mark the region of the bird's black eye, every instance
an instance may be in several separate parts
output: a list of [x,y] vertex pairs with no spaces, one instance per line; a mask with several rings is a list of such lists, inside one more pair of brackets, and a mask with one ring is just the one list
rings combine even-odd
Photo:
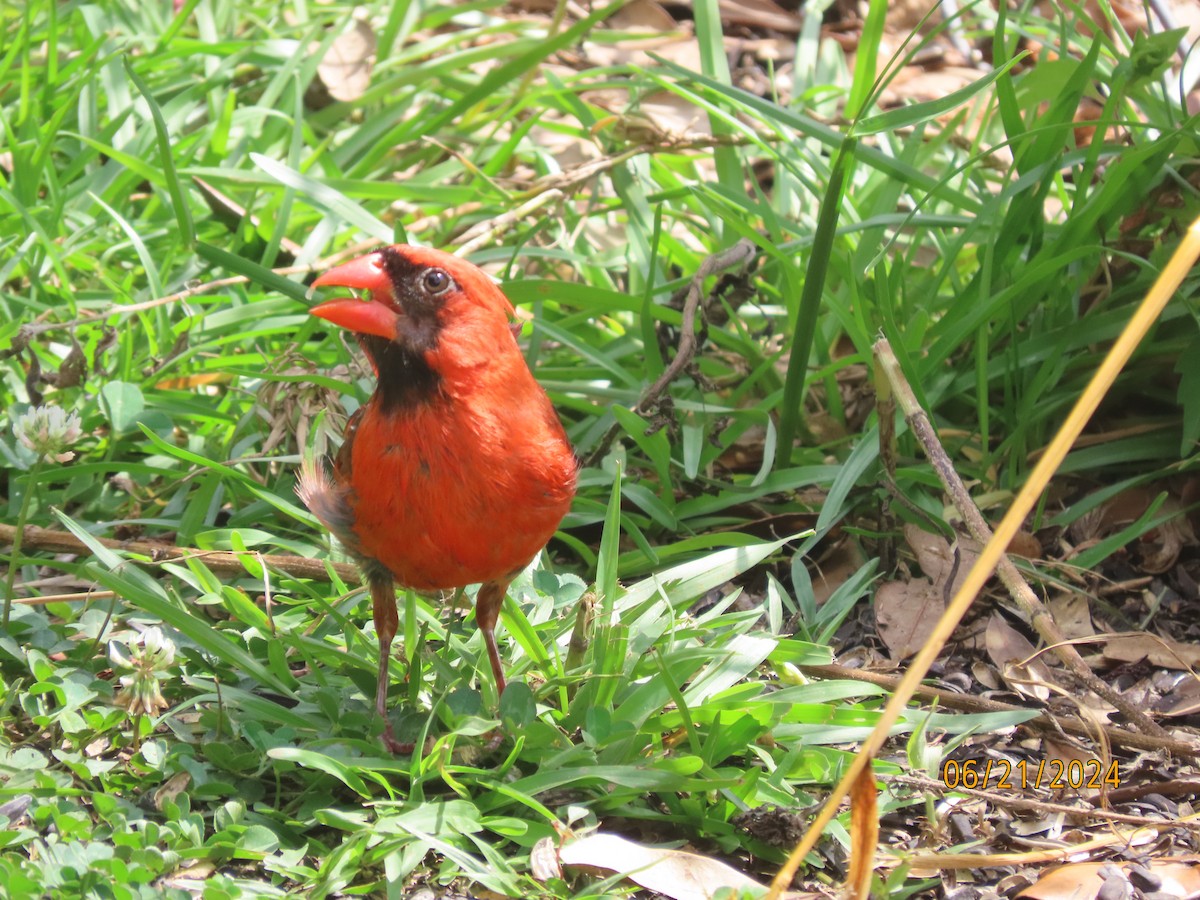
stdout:
[[449,289],[453,282],[450,276],[445,270],[438,268],[431,268],[424,272],[421,283],[425,291],[430,294],[440,294]]

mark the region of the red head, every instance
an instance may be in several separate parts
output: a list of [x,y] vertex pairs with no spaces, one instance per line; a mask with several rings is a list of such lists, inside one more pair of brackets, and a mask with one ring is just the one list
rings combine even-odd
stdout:
[[313,283],[313,287],[341,286],[366,291],[370,299],[342,298],[319,304],[310,313],[354,332],[373,362],[378,374],[382,402],[419,400],[430,397],[439,386],[469,390],[480,381],[482,367],[502,369],[516,361],[525,366],[509,326],[514,307],[486,274],[466,261],[437,250],[394,244],[327,271]]
[[396,339],[398,325],[402,319],[425,320],[440,308],[450,308],[463,302],[473,303],[486,310],[503,315],[505,322],[513,313],[513,306],[487,275],[471,263],[438,250],[399,244],[386,247],[328,271],[313,282],[313,287],[339,286],[370,291],[370,302],[353,299],[338,299],[315,306],[311,313],[357,333],[374,335],[390,340]]

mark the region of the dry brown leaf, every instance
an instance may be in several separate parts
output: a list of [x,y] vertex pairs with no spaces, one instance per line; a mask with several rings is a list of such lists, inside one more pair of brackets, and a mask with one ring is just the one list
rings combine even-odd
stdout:
[[[1142,535],[1137,545],[1139,562],[1138,568],[1147,573],[1160,574],[1173,568],[1184,546],[1195,543],[1196,535],[1190,520],[1184,513],[1188,503],[1184,494],[1172,491],[1164,499],[1155,516],[1176,515]],[[1118,531],[1142,517],[1163,491],[1155,485],[1133,487],[1122,491],[1107,502],[1087,512],[1068,527],[1067,533],[1079,550]]]
[[1083,544],[1100,539],[1120,527],[1136,520],[1146,509],[1153,498],[1148,488],[1139,486],[1121,492],[1108,501],[1088,511],[1069,525],[1067,531],[1069,538],[1077,544]]
[[952,565],[952,554],[949,543],[942,536],[925,531],[910,523],[903,527],[904,539],[914,553],[921,569],[934,584],[944,584]]
[[543,883],[551,878],[562,878],[563,874],[556,850],[554,838],[550,837],[545,837],[536,842],[530,853],[530,873],[534,879]]
[[738,892],[747,889],[761,890],[764,886],[749,877],[714,859],[683,851],[643,846],[620,836],[600,833],[594,833],[564,844],[559,851],[560,862],[568,866],[587,866],[611,872],[617,872],[644,888],[658,892],[675,900],[710,900],[720,888],[731,888]]
[[659,91],[640,97],[635,105],[628,93],[620,89],[607,88],[588,92],[582,95],[587,102],[612,112],[616,118],[616,127],[626,138],[653,142],[712,136],[707,114],[688,101],[668,91]]
[[1115,636],[1105,642],[1102,653],[1107,659],[1127,663],[1139,662],[1144,659],[1155,665],[1170,669],[1185,670],[1200,665],[1200,647],[1147,633]]
[[[1071,741],[1057,739],[1048,735],[1039,756],[1043,759],[1054,761],[1048,765],[1047,785],[1053,781],[1059,766],[1063,766],[1064,776],[1058,780],[1070,787],[1071,795],[1089,799],[1097,797],[1101,792],[1101,787],[1105,785],[1104,778],[1110,767],[1101,763],[1104,751],[1099,755],[1095,746],[1082,747]],[[1106,717],[1091,710],[1089,704],[1080,704],[1081,711],[1092,721],[1101,725]],[[1082,776],[1068,774],[1077,770]],[[1076,764],[1074,769],[1067,769],[1072,763]]]
[[818,607],[825,603],[834,592],[839,588],[866,563],[867,559],[859,543],[852,538],[845,536],[817,561],[812,578],[814,601]]
[[1156,711],[1160,715],[1172,717],[1187,716],[1193,715],[1200,710],[1200,680],[1189,676],[1183,679],[1167,694],[1163,697]]
[[875,601],[877,627],[893,658],[899,660],[913,655],[926,643],[945,607],[946,597],[953,594],[973,564],[979,549],[967,538],[952,545],[942,536],[924,531],[908,523],[904,528],[905,539],[916,556],[921,569],[929,577],[912,579],[907,582],[892,582],[881,585],[877,591]]
[[632,0],[607,19],[606,25],[609,30],[655,33],[670,32],[679,29],[679,24],[656,0]]
[[1039,658],[1030,659],[1037,651],[1027,638],[1007,623],[1003,616],[993,612],[986,631],[986,648],[989,656],[1010,688],[1021,694],[1043,701],[1049,699],[1050,691],[1048,686],[1053,680],[1048,668]]
[[1076,639],[1094,636],[1095,632],[1090,615],[1090,602],[1086,595],[1078,593],[1063,593],[1051,598],[1047,604],[1053,619],[1067,639]]
[[679,138],[685,137],[711,136],[711,130],[707,115],[692,102],[669,91],[658,91],[643,97],[638,104],[636,113],[648,120],[664,135]]
[[797,13],[787,11],[772,0],[720,0],[719,5],[721,17],[723,21],[733,24],[759,28],[766,28],[789,33],[799,33],[804,21]]
[[152,799],[156,810],[162,811],[165,803],[169,801],[173,802],[178,795],[188,788],[191,782],[191,776],[185,772],[180,772],[172,776],[163,784],[154,791]]
[[1152,574],[1165,573],[1174,567],[1184,547],[1197,541],[1188,518],[1182,516],[1182,505],[1173,498],[1167,498],[1160,510],[1162,514],[1173,510],[1179,513],[1177,517],[1164,522],[1143,536],[1139,548],[1140,570]]
[[[937,5],[937,0],[894,0],[887,5],[886,27],[889,31],[899,34],[905,34],[915,30],[933,7]],[[935,25],[938,21],[935,16],[926,26]]]
[[105,756],[111,751],[111,739],[107,734],[94,740],[85,746],[84,751],[84,755],[91,759],[97,759]]
[[[905,524],[904,529],[905,540],[916,555],[919,566],[935,586],[950,596],[956,592],[978,556],[979,546],[968,538],[964,538],[952,545],[941,535],[924,531],[912,524]],[[953,579],[947,589],[947,582],[953,573]]]
[[351,102],[362,96],[369,86],[376,45],[375,32],[367,22],[355,19],[353,27],[338,36],[318,65],[317,74],[330,96],[339,101]]
[[945,607],[942,590],[936,587],[927,578],[917,578],[907,582],[891,582],[883,584],[877,590],[874,603],[877,628],[893,659],[902,660],[914,655],[927,643]]
[[[1060,866],[1045,873],[1036,883],[1020,892],[1016,896],[1038,900],[1083,900],[1097,897],[1106,884],[1116,882],[1109,890],[1113,890],[1123,883],[1126,890],[1124,896],[1130,896],[1128,873],[1133,863],[1127,862],[1083,862]],[[1196,865],[1200,857],[1189,857],[1178,859],[1149,860],[1139,866],[1163,880],[1158,890],[1170,896],[1187,897],[1200,890],[1200,870]],[[1122,896],[1118,892],[1110,896]]]
[[651,54],[685,66],[700,65],[699,43],[683,23],[678,23],[674,32],[658,34],[651,33],[646,37],[632,37],[613,43],[585,42],[582,48],[582,52],[589,65],[600,66],[628,65],[651,66],[656,64]]
[[996,672],[995,668],[984,661],[980,659],[972,662],[971,667],[971,673],[980,686],[988,690],[1000,690],[1000,683],[996,676]]
[[1009,555],[1031,560],[1039,559],[1042,554],[1042,546],[1035,536],[1026,530],[1020,530],[1014,536],[1006,550]]

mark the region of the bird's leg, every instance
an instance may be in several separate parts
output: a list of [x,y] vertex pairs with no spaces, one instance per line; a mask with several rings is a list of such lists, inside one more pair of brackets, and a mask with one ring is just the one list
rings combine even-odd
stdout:
[[475,608],[477,625],[482,633],[494,676],[498,694],[503,694],[506,684],[503,667],[496,643],[494,631],[509,582],[493,582],[483,583],[476,597]]
[[376,712],[383,719],[385,726],[382,738],[385,748],[391,753],[412,753],[413,744],[398,742],[394,736],[387,708],[388,678],[391,645],[398,627],[398,616],[394,584],[390,574],[372,573],[366,574],[372,600],[372,609],[379,645],[379,656],[376,698]]

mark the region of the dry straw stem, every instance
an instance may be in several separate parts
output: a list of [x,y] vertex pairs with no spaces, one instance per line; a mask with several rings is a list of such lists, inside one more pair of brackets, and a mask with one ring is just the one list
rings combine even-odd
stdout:
[[1200,217],[1188,229],[1176,251],[1109,352],[984,548],[919,653],[915,656],[873,730],[863,744],[806,833],[777,874],[767,895],[767,900],[779,900],[801,864],[836,813],[851,786],[884,743],[889,732],[966,611],[996,567],[1002,555],[1117,376],[1200,255]]
[[[154,541],[137,540],[123,541],[100,538],[99,542],[110,549],[147,558],[145,562],[152,564],[183,561],[189,558],[200,558],[210,570],[219,575],[237,576],[247,574],[242,557],[251,557],[273,570],[295,577],[324,581],[329,580],[329,573],[323,560],[294,556],[261,554],[256,552],[211,551],[194,548],[181,548]],[[92,551],[71,533],[27,526],[22,541],[26,548],[88,556]],[[346,563],[328,562],[338,577],[348,584],[359,584],[361,579],[357,566]],[[0,523],[0,546],[12,545],[17,531],[15,527]],[[95,593],[80,595],[80,599],[95,597]]]
[[[997,573],[1013,599],[1020,607],[1037,632],[1066,666],[1077,681],[1115,707],[1142,733],[1162,738],[1167,738],[1167,732],[1134,704],[1096,675],[1058,627],[1051,614],[1022,576],[1006,554],[998,564]],[[920,406],[887,340],[883,338],[874,347],[877,365],[886,376],[907,422],[920,442],[934,469],[973,538],[982,545],[991,540],[992,533],[941,444],[926,413]]]

